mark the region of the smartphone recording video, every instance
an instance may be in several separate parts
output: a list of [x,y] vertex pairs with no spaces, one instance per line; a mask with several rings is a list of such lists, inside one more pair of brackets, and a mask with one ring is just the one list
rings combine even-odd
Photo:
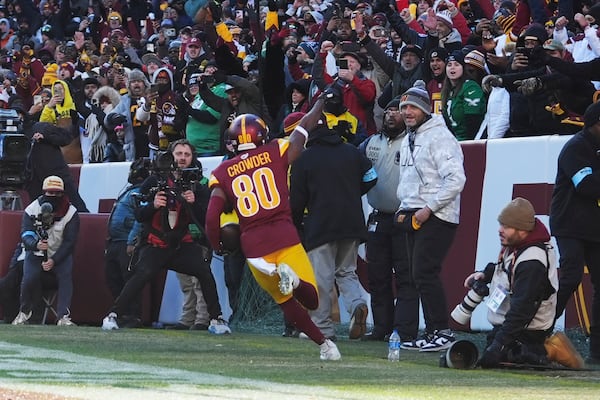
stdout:
[[338,59],[337,61],[337,65],[339,69],[345,69],[345,70],[349,69],[348,64],[348,60],[344,59]]

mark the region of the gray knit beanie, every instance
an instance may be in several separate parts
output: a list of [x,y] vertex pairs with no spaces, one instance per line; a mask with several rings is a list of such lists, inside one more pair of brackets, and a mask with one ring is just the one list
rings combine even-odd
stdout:
[[146,88],[150,88],[150,84],[146,76],[141,70],[137,69],[133,69],[128,75],[128,78],[129,82],[136,80],[140,80],[145,83],[144,84]]
[[412,87],[403,94],[400,99],[400,109],[404,106],[409,104],[414,106],[422,110],[425,114],[430,115],[431,113],[431,105],[429,95],[426,89],[425,83],[421,80],[417,80]]

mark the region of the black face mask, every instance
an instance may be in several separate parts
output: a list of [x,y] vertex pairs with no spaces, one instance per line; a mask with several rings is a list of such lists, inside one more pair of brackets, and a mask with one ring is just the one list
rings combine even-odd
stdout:
[[165,84],[158,84],[158,93],[161,95],[165,94],[170,89],[170,85],[167,83]]

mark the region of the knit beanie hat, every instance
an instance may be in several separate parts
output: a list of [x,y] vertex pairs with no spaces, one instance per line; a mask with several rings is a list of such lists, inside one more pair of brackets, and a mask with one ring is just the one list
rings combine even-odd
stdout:
[[532,231],[535,226],[535,212],[531,203],[527,200],[518,196],[508,204],[501,212],[498,217],[498,220],[501,224],[515,229],[527,231]]
[[412,88],[409,89],[401,96],[399,105],[401,109],[405,105],[412,105],[422,110],[425,114],[430,115],[431,113],[431,107],[430,98],[426,88],[425,82],[421,80],[417,80],[414,84]]
[[129,72],[128,77],[129,82],[137,80],[143,81],[146,88],[150,87],[150,84],[144,73],[140,70],[138,69],[134,69]]
[[397,96],[391,100],[385,107],[385,109],[392,108],[392,107],[400,109],[400,105],[401,97],[399,96]]
[[306,113],[300,112],[293,112],[288,115],[284,120],[283,124],[284,132],[286,136],[290,135],[293,131],[299,124],[300,121],[305,114]]
[[440,58],[440,59],[445,61],[448,55],[448,50],[445,48],[440,47],[436,47],[429,50],[429,53],[427,58],[430,60],[433,58]]
[[455,50],[450,53],[446,59],[446,63],[450,62],[451,61],[455,61],[459,63],[464,67],[465,63],[465,57],[464,53],[460,50]]
[[317,51],[317,46],[319,45],[315,42],[304,42],[300,43],[299,47],[303,49],[311,59],[314,59]]
[[449,29],[453,29],[453,23],[451,14],[449,10],[443,10],[436,13],[436,18],[438,22],[442,22],[443,23],[449,27]]
[[69,72],[71,77],[73,78],[75,73],[75,69],[74,64],[69,62],[65,62],[60,65],[58,72],[59,73],[64,70],[68,71]]
[[474,50],[465,55],[464,60],[465,64],[468,64],[476,67],[483,71],[485,71],[485,58],[484,54],[477,50]]

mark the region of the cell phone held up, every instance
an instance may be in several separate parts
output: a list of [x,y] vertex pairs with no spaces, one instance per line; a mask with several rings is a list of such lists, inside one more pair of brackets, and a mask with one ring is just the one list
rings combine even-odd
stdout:
[[531,55],[531,48],[521,47],[517,47],[516,52],[517,53],[525,56],[529,58]]
[[338,67],[338,69],[343,70],[347,70],[349,69],[348,64],[348,60],[346,59],[338,59],[336,63]]

